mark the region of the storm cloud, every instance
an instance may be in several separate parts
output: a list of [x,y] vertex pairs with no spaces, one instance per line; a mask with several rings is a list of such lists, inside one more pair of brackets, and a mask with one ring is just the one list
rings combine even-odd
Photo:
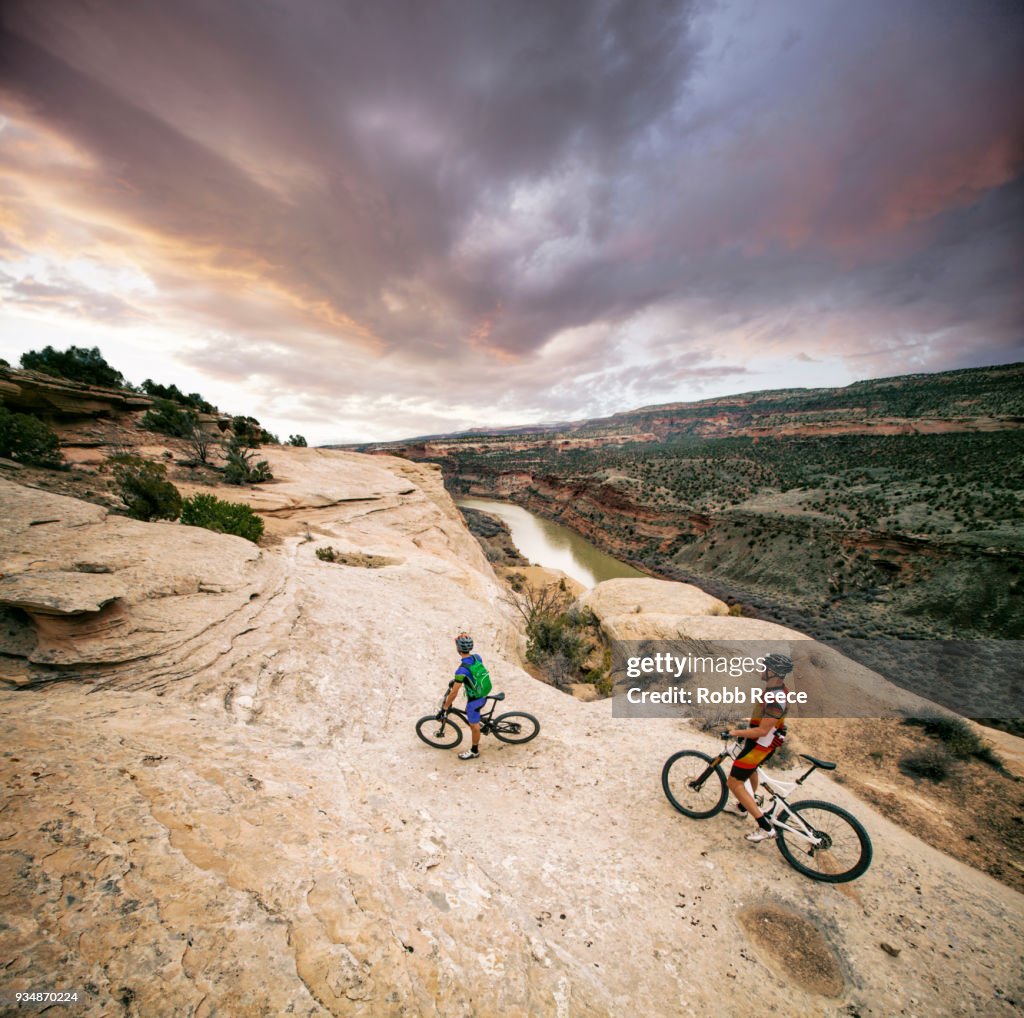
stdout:
[[998,362],[1020,358],[1024,117],[1024,14],[1011,2],[646,2],[301,2],[277,3],[8,1],[0,62],[4,287],[10,307],[89,318],[122,330],[144,320],[181,337],[180,359],[205,376],[263,392],[265,412],[351,435],[377,419],[403,435],[474,423],[568,417],[770,383],[785,365],[842,364],[850,377]]

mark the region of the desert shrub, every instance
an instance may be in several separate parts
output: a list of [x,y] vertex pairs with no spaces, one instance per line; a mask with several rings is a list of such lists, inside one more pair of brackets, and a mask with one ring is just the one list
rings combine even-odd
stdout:
[[183,408],[170,401],[161,399],[156,402],[154,406],[146,412],[140,425],[145,429],[175,437],[188,438],[193,434],[196,427],[196,417],[194,411]]
[[968,759],[979,754],[985,747],[985,743],[963,718],[945,715],[935,715],[923,717],[909,717],[905,719],[904,724],[921,727],[926,734],[939,740],[951,754],[959,759]]
[[249,506],[220,499],[210,494],[199,493],[181,503],[181,524],[200,527],[213,531],[242,537],[256,544],[264,531],[264,522]]
[[936,783],[941,782],[949,776],[955,759],[942,745],[927,745],[915,750],[910,751],[903,755],[899,762],[899,770],[905,775],[917,778],[925,778]]
[[250,470],[249,482],[254,484],[269,481],[273,479],[273,475],[270,469],[269,463],[265,460],[260,460]]
[[106,362],[97,346],[90,349],[70,345],[66,351],[59,351],[47,345],[42,351],[27,351],[21,358],[22,369],[37,371],[70,380],[103,387],[121,388],[125,386],[125,380],[121,373]]
[[[552,606],[553,610],[535,612],[527,624],[526,633],[528,641],[526,658],[532,663],[546,668],[549,672],[554,668],[560,671],[577,671],[592,645],[588,630],[596,624],[592,613],[571,607],[560,611],[557,604]],[[567,599],[567,592],[560,585],[558,594]]]
[[289,436],[288,444],[295,447],[307,447],[308,443],[304,436],[296,434]]
[[0,405],[0,456],[28,464],[45,467],[58,467],[62,465],[62,457],[57,436],[44,422],[31,415],[10,412]]
[[735,720],[736,709],[727,705],[709,705],[704,708],[704,713],[700,715],[695,715],[694,719],[698,724],[701,731],[707,732],[712,731],[717,732],[736,727]]
[[332,546],[324,546],[316,549],[316,556],[320,561],[335,562],[338,558],[338,554]]
[[1005,767],[1003,759],[992,746],[986,743],[978,750],[973,754],[975,758],[988,765],[998,770],[1003,771]]
[[184,394],[174,383],[167,386],[156,383],[151,379],[145,379],[140,386],[141,390],[147,394],[166,401],[171,401],[188,406],[198,411],[206,413],[214,413],[217,409],[197,393]]
[[194,456],[194,462],[205,464],[209,463],[209,455],[211,446],[219,446],[219,440],[201,426],[198,420],[193,420],[192,427],[187,439]]
[[265,439],[266,434],[258,420],[250,416],[234,416],[231,425],[234,435],[235,444],[252,448],[257,448]]
[[264,460],[253,463],[253,453],[240,445],[237,438],[231,442],[228,448],[225,470],[225,479],[226,483],[238,485],[249,483],[259,483],[272,480],[273,476],[268,462]]
[[227,450],[227,462],[224,469],[225,483],[239,485],[248,483],[249,475],[250,456],[237,446],[231,445]]
[[146,521],[160,519],[175,520],[182,510],[182,498],[176,487],[166,479],[166,470],[163,464],[150,462],[134,457],[119,457],[113,468],[114,477],[119,487],[119,492],[127,508],[128,515],[135,519]]
[[525,624],[527,643],[526,660],[543,671],[554,685],[563,687],[568,683],[582,677],[581,666],[594,644],[594,632],[598,625],[592,612],[575,608],[572,604],[572,598],[563,583],[538,589],[525,584],[519,590],[513,589],[506,600],[519,613]]

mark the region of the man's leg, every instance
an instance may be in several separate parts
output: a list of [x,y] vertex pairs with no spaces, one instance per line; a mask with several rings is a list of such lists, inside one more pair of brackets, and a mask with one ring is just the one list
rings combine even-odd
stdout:
[[470,759],[479,755],[479,745],[481,734],[480,711],[483,701],[477,702],[470,701],[467,705],[466,717],[471,733],[471,749],[458,755],[460,759]]
[[749,778],[738,777],[731,774],[727,782],[730,790],[738,801],[756,821],[762,814],[751,792],[747,790],[745,780],[750,780],[751,787],[756,791],[757,785],[757,773],[755,769],[750,773]]
[[[772,756],[775,748],[766,748],[747,742],[745,752],[738,756],[731,769],[727,785],[736,799],[757,822],[759,828],[746,836],[749,841],[756,842],[776,838],[776,832],[757,804],[751,790],[756,790],[758,784],[757,769]],[[750,781],[750,791],[746,786],[746,781]]]

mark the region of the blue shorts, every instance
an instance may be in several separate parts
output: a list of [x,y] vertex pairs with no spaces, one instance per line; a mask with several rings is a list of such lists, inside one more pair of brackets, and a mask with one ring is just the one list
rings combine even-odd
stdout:
[[473,724],[480,723],[481,718],[480,711],[485,704],[487,697],[470,700],[466,705],[466,715],[468,723]]

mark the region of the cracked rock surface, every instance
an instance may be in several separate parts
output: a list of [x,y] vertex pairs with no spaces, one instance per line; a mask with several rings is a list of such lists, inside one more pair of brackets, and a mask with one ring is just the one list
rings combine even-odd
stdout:
[[[120,598],[98,610],[55,615],[18,607],[0,630],[10,676],[0,695],[0,989],[77,988],[80,1015],[587,1016],[721,1014],[746,1004],[770,1015],[1012,1015],[1021,992],[1022,896],[925,845],[819,773],[807,795],[834,801],[859,816],[875,839],[875,864],[855,885],[816,885],[791,870],[772,846],[750,846],[739,819],[688,820],[671,811],[660,790],[660,765],[678,748],[716,743],[675,719],[613,719],[610,700],[584,704],[534,680],[518,666],[518,640],[492,573],[431,468],[392,459],[314,450],[273,450],[272,468],[290,487],[236,494],[264,501],[274,542],[265,548],[173,525],[132,524],[69,500],[0,489],[19,536],[4,533],[5,573],[133,578]],[[451,637],[462,626],[472,631],[510,710],[527,710],[541,718],[541,736],[521,747],[485,739],[481,759],[466,764],[417,740],[413,723],[434,710],[456,662]],[[769,950],[745,931],[751,913],[799,917],[820,934],[819,952],[835,966],[829,980],[793,980],[784,965],[793,952]],[[324,545],[389,560],[378,567],[318,560],[314,550]],[[50,534],[26,518],[35,513],[60,520]]]

